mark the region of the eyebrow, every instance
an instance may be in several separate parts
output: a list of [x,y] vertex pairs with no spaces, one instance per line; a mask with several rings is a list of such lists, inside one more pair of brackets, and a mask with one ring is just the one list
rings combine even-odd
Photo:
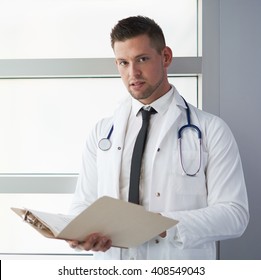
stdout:
[[[134,59],[138,59],[138,58],[146,56],[150,56],[150,55],[146,53],[142,53],[142,54],[135,56]],[[119,60],[128,60],[126,58],[122,58],[118,57],[120,58],[114,58],[118,61]]]

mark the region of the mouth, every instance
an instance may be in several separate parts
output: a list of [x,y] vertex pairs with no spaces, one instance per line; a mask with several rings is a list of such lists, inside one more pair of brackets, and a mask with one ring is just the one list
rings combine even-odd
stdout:
[[132,88],[137,89],[142,87],[145,83],[144,81],[136,81],[129,83],[129,86]]

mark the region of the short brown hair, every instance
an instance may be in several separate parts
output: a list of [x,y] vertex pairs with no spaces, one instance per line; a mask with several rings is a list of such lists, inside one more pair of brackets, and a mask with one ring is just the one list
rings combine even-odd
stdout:
[[133,16],[121,20],[116,24],[112,30],[110,36],[112,49],[116,41],[120,41],[122,42],[128,39],[133,38],[137,36],[146,34],[150,38],[152,46],[160,53],[166,45],[164,35],[162,30],[158,24],[153,20],[147,17],[141,16]]

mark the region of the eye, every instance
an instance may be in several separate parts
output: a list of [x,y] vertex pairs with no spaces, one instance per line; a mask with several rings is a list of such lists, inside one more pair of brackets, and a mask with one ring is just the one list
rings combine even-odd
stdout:
[[128,63],[127,61],[121,60],[123,61],[119,61],[118,64],[121,66],[125,67]]
[[137,60],[140,62],[145,62],[150,59],[148,58],[150,57],[143,56],[145,57],[141,57]]

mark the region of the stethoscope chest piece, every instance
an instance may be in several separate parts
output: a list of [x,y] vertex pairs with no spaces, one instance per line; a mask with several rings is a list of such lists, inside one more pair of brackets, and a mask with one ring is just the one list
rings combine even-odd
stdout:
[[109,132],[107,137],[106,138],[102,138],[98,143],[99,150],[100,148],[102,151],[106,151],[110,149],[112,145],[110,138],[114,128],[113,124]]
[[112,145],[112,144],[110,140],[111,139],[105,138],[103,138],[99,141],[98,146],[102,151],[106,151],[110,149]]

